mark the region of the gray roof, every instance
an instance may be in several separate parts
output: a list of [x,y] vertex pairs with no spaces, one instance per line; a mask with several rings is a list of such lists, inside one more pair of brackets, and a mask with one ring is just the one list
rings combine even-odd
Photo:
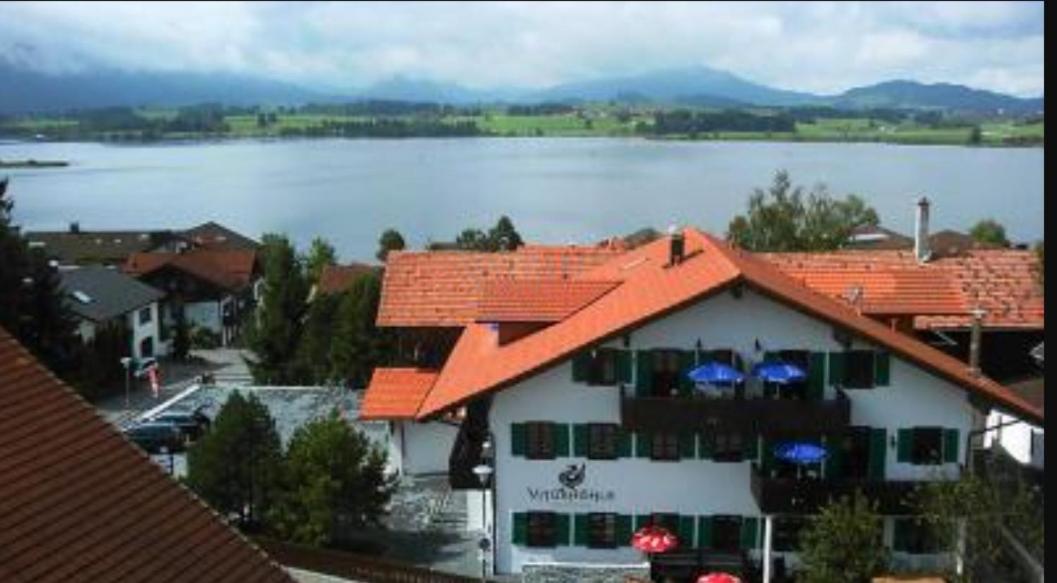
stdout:
[[104,321],[133,311],[163,298],[165,294],[161,291],[114,269],[97,266],[90,266],[60,271],[61,283],[65,294],[64,298],[67,305],[73,312],[82,318],[97,322]]

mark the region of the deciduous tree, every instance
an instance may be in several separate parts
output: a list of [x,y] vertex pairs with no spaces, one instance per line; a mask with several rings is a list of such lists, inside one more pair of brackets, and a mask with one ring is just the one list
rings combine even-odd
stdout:
[[812,517],[801,533],[801,557],[803,569],[798,580],[807,583],[866,583],[884,570],[888,562],[887,552],[882,543],[883,527],[883,518],[876,512],[876,508],[860,492],[852,497],[843,497],[822,508],[816,516]]
[[377,259],[384,263],[387,259],[389,252],[405,249],[406,245],[404,238],[397,230],[391,228],[385,230],[381,235],[379,241],[379,248],[376,254]]
[[972,239],[980,243],[1004,247],[1008,247],[1010,243],[1007,238],[1004,226],[992,218],[988,218],[979,221],[970,229],[969,234]]

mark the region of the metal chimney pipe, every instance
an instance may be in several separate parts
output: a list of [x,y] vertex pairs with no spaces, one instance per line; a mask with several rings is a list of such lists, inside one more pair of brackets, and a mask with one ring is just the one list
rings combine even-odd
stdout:
[[929,244],[929,214],[930,202],[926,197],[922,196],[917,202],[916,224],[914,249],[916,258],[919,263],[926,263],[931,257],[931,250]]
[[971,311],[972,319],[969,353],[969,364],[970,372],[975,375],[981,374],[980,363],[981,342],[982,330],[982,320],[986,312],[978,307]]

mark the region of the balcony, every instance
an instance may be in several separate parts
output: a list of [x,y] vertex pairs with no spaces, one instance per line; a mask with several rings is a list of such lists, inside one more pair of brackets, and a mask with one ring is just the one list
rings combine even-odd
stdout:
[[836,400],[803,400],[768,398],[704,398],[699,396],[639,397],[623,393],[621,404],[621,421],[628,431],[643,431],[700,430],[705,428],[722,431],[740,431],[767,436],[808,432],[816,433],[840,430],[848,426],[850,421],[850,401],[842,391],[838,391]]
[[829,502],[842,496],[852,496],[856,490],[863,492],[869,500],[878,502],[878,513],[890,515],[908,514],[911,510],[909,498],[918,482],[856,479],[820,479],[774,478],[763,475],[755,464],[752,471],[750,489],[763,514],[812,514]]

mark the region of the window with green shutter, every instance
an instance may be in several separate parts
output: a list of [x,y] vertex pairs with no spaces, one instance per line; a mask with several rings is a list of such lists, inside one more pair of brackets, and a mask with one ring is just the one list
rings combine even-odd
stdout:
[[513,423],[511,426],[511,452],[512,456],[525,456],[527,447],[527,437],[525,424],[521,423]]
[[616,363],[617,381],[620,383],[630,383],[632,380],[632,363],[631,352],[626,350],[620,350],[616,352]]
[[589,542],[589,514],[577,514],[574,516],[573,533],[573,542],[575,546],[588,546]]
[[872,428],[870,431],[870,443],[869,456],[868,477],[873,480],[883,480],[885,477],[886,459],[888,446],[887,441],[887,434],[885,428]]
[[956,463],[958,462],[960,438],[958,429],[944,429],[943,462]]
[[694,391],[695,383],[689,378],[688,374],[695,366],[695,351],[682,351],[680,355],[680,364],[677,381],[679,394],[685,396],[690,395]]
[[621,427],[618,432],[617,453],[618,458],[624,458],[631,457],[632,453],[632,444],[633,436],[632,432],[628,431]]
[[689,516],[681,515],[679,518],[679,526],[676,534],[679,540],[679,546],[685,548],[692,548],[696,545],[695,536],[695,520],[694,516]]
[[809,360],[807,384],[807,395],[809,399],[819,401],[824,399],[824,395],[826,360],[826,353],[811,353]]
[[640,514],[634,516],[634,530],[637,531],[648,525],[652,524],[652,516],[649,514]]
[[562,513],[557,513],[554,515],[555,527],[555,533],[554,546],[570,546],[572,537],[570,515]]
[[697,547],[707,549],[712,548],[712,516],[698,516],[697,541]]
[[554,447],[555,457],[568,457],[570,454],[570,424],[553,423],[554,441]]
[[640,431],[634,433],[635,439],[635,458],[651,458],[651,442],[650,433]]
[[573,455],[577,457],[587,457],[589,444],[589,428],[588,424],[573,424]]
[[587,429],[587,442],[586,457],[595,460],[610,460],[619,458],[619,442],[622,430],[618,424],[610,423],[591,423],[586,425]]
[[527,513],[521,512],[514,512],[513,516],[512,543],[516,545],[523,545],[527,544],[528,534],[528,517]]
[[758,532],[758,519],[754,517],[743,517],[741,527],[741,550],[749,550],[757,548]]
[[880,351],[875,354],[875,382],[876,386],[890,386],[890,376],[891,358],[888,352]]
[[897,462],[911,463],[911,453],[913,445],[913,430],[908,428],[900,428],[897,433]]
[[586,515],[587,519],[586,525],[587,529],[586,544],[589,548],[604,549],[611,548],[615,548],[621,544],[618,538],[618,531],[617,527],[618,515],[614,513],[591,513]]
[[846,389],[868,389],[875,387],[876,359],[874,350],[851,350],[844,353],[843,381],[841,386]]
[[591,355],[590,351],[581,351],[574,356],[572,360],[572,380],[575,382],[587,382],[591,367]]
[[653,355],[651,351],[645,350],[640,350],[635,353],[635,372],[636,376],[635,383],[637,396],[642,397],[652,396],[653,390]]
[[830,352],[828,356],[828,364],[829,384],[832,386],[842,386],[844,383],[845,369],[845,357],[844,352]]
[[619,514],[616,518],[616,538],[617,546],[630,546],[631,539],[633,534],[632,523],[633,517],[630,515]]

